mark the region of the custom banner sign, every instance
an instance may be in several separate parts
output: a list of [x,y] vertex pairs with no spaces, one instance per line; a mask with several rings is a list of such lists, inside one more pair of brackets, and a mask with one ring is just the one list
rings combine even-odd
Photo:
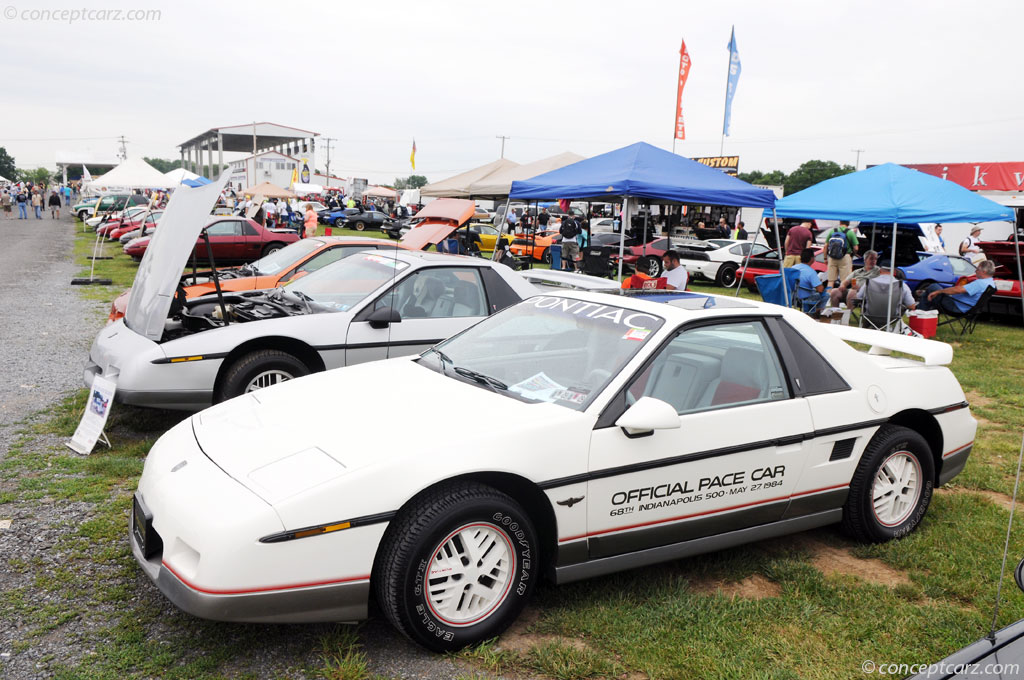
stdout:
[[729,72],[727,82],[727,87],[723,128],[723,135],[728,136],[730,124],[732,104],[741,71],[741,64],[735,38],[735,30],[733,26],[730,41],[728,47],[730,53]]
[[1024,162],[1002,162],[1000,163],[972,163],[906,164],[905,167],[946,179],[974,191],[984,190],[995,191],[1024,191]]
[[713,168],[721,169],[727,174],[735,176],[738,172],[739,156],[719,156],[715,157],[707,157],[691,158],[695,161]]
[[310,184],[310,170],[308,164],[308,159],[304,158],[302,160],[301,183],[306,184]]
[[683,91],[687,80],[691,64],[690,58],[685,43],[684,39],[681,44],[680,55],[680,59],[678,75],[676,116],[675,125],[674,139],[685,140],[685,129],[682,102]]
[[96,443],[101,437],[105,438],[103,432],[116,391],[116,383],[98,375],[93,378],[92,386],[84,414],[71,440],[65,444],[78,453],[85,455],[90,454]]

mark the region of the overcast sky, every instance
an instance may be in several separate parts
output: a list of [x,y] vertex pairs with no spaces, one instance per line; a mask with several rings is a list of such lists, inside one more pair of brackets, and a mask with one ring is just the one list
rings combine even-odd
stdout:
[[[685,38],[693,64],[684,99],[688,138],[676,150],[688,157],[719,154],[730,27],[734,24],[742,67],[725,154],[740,156],[740,170],[792,169],[810,158],[852,163],[861,148],[861,164],[887,162],[1023,161],[1024,89],[1017,86],[1024,1],[999,0],[971,3],[940,0],[720,1],[619,1],[414,2],[205,2],[141,3],[4,0],[0,28],[0,62],[6,66],[0,109],[0,140],[21,167],[53,166],[57,150],[115,153],[118,134],[128,138],[128,155],[179,158],[176,145],[208,128],[265,120],[337,137],[331,170],[380,182],[410,174],[409,153],[414,136],[418,147],[416,171],[434,181],[498,158],[502,135],[506,135],[505,157],[524,163],[567,150],[591,156],[640,140],[671,149],[680,40]],[[24,9],[159,8],[160,18],[142,22],[111,21],[45,22],[20,18]]]

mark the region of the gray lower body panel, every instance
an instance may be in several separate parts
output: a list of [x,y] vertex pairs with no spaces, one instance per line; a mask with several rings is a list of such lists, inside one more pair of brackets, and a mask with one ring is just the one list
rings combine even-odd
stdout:
[[839,522],[842,518],[842,509],[832,509],[826,511],[681,542],[593,560],[583,563],[555,567],[554,576],[556,583],[562,584],[621,571],[724,549],[751,542],[799,532]]
[[952,454],[942,460],[938,480],[938,486],[946,484],[963,470],[972,450],[973,446],[969,446]]
[[164,596],[180,609],[199,618],[230,622],[263,623],[353,622],[368,618],[369,580],[266,592],[237,594],[211,594],[198,591],[186,585],[156,559],[146,560],[133,536],[129,533],[133,555],[138,563]]
[[[161,391],[129,390],[118,387],[114,397],[116,402],[128,405],[175,410],[197,411],[212,405],[213,401],[213,390],[183,390]],[[84,369],[83,378],[86,385],[91,386],[93,377],[101,373],[99,366],[91,360]]]

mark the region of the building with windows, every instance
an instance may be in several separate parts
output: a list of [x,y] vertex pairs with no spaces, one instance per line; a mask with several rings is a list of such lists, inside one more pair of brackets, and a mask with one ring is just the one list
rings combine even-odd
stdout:
[[268,181],[283,187],[290,184],[293,170],[303,171],[303,165],[308,165],[311,182],[316,162],[316,139],[321,133],[265,122],[213,128],[199,134],[179,145],[180,155],[184,167],[200,175],[217,174],[208,170],[225,166],[224,152],[231,154],[246,153],[245,158],[229,160],[232,187],[238,189]]

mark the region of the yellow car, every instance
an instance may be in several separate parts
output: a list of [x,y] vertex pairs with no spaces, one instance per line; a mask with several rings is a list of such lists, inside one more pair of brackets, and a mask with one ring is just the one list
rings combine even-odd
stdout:
[[[478,245],[482,251],[493,251],[498,237],[498,229],[492,225],[488,224],[471,222],[468,226],[469,231],[478,235],[480,240]],[[506,243],[511,245],[514,238],[505,232],[503,239]]]

